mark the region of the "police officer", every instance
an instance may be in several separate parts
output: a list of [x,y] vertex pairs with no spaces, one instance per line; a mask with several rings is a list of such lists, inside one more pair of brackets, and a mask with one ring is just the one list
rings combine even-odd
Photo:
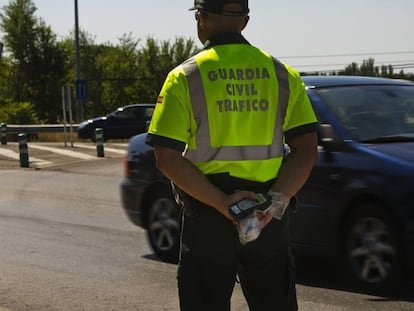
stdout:
[[[304,184],[317,157],[316,120],[299,74],[288,66],[282,64],[267,53],[251,45],[241,34],[249,19],[248,0],[194,0],[194,6],[189,10],[194,10],[199,39],[204,45],[204,49],[170,72],[161,90],[148,132],[147,143],[153,146],[158,169],[171,180],[184,207],[178,275],[178,286],[181,310],[199,311],[206,310],[211,311],[230,310],[230,302],[237,275],[250,310],[260,311],[271,310],[297,310],[294,274],[294,265],[289,246],[288,212],[284,212],[290,200]],[[261,231],[257,238],[245,244],[240,243],[237,229],[240,225],[229,212],[229,207],[243,199],[257,199],[257,193],[268,193],[272,200],[271,210],[265,214],[255,213],[250,216],[259,221]],[[289,153],[285,153],[284,142],[289,146]]]

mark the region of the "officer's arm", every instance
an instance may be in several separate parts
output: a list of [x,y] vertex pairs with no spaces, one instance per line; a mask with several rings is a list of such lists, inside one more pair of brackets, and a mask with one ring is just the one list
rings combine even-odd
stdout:
[[298,136],[285,142],[290,146],[290,152],[280,168],[276,182],[272,185],[271,190],[276,192],[280,192],[286,196],[290,197],[294,196],[305,183],[309,176],[313,166],[318,157],[317,144],[317,136],[316,131]]
[[234,220],[228,211],[228,207],[244,198],[256,199],[256,195],[252,192],[248,191],[242,191],[229,195],[227,195],[208,180],[192,163],[182,156],[181,152],[170,148],[155,145],[154,150],[157,168],[168,178],[183,191],[205,204],[215,208],[226,217],[231,220]]

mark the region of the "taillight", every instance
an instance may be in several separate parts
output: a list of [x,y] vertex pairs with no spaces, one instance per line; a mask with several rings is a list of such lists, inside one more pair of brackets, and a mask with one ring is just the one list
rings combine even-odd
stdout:
[[129,161],[127,156],[125,156],[124,159],[124,176],[125,178],[129,178],[130,176],[130,172]]

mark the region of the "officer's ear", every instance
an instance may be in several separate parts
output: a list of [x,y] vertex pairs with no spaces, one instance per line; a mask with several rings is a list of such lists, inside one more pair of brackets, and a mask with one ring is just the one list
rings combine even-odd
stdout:
[[246,27],[248,23],[249,19],[249,17],[247,14],[244,19],[243,25],[241,29],[243,31]]
[[205,29],[206,27],[208,15],[207,13],[199,12],[198,11],[199,16],[198,14],[198,23],[200,28],[201,26],[201,29]]

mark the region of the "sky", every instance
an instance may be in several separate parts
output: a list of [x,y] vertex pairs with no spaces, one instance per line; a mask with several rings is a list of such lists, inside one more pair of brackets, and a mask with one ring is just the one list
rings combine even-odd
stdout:
[[[243,33],[249,42],[302,72],[318,70],[342,69],[353,61],[360,65],[364,59],[374,58],[376,65],[392,65],[399,71],[401,67],[406,72],[414,72],[414,0],[349,0],[343,1],[323,0],[249,0],[250,22]],[[178,37],[193,39],[198,43],[194,13],[187,10],[193,5],[193,0],[78,0],[79,27],[94,37],[96,43],[113,42],[115,45],[124,34],[130,34],[135,38],[140,38],[143,43],[149,35],[157,40],[173,40]],[[36,15],[44,20],[60,38],[68,36],[74,28],[74,0],[32,0],[37,8]],[[0,9],[9,2],[9,0],[0,0]]]

